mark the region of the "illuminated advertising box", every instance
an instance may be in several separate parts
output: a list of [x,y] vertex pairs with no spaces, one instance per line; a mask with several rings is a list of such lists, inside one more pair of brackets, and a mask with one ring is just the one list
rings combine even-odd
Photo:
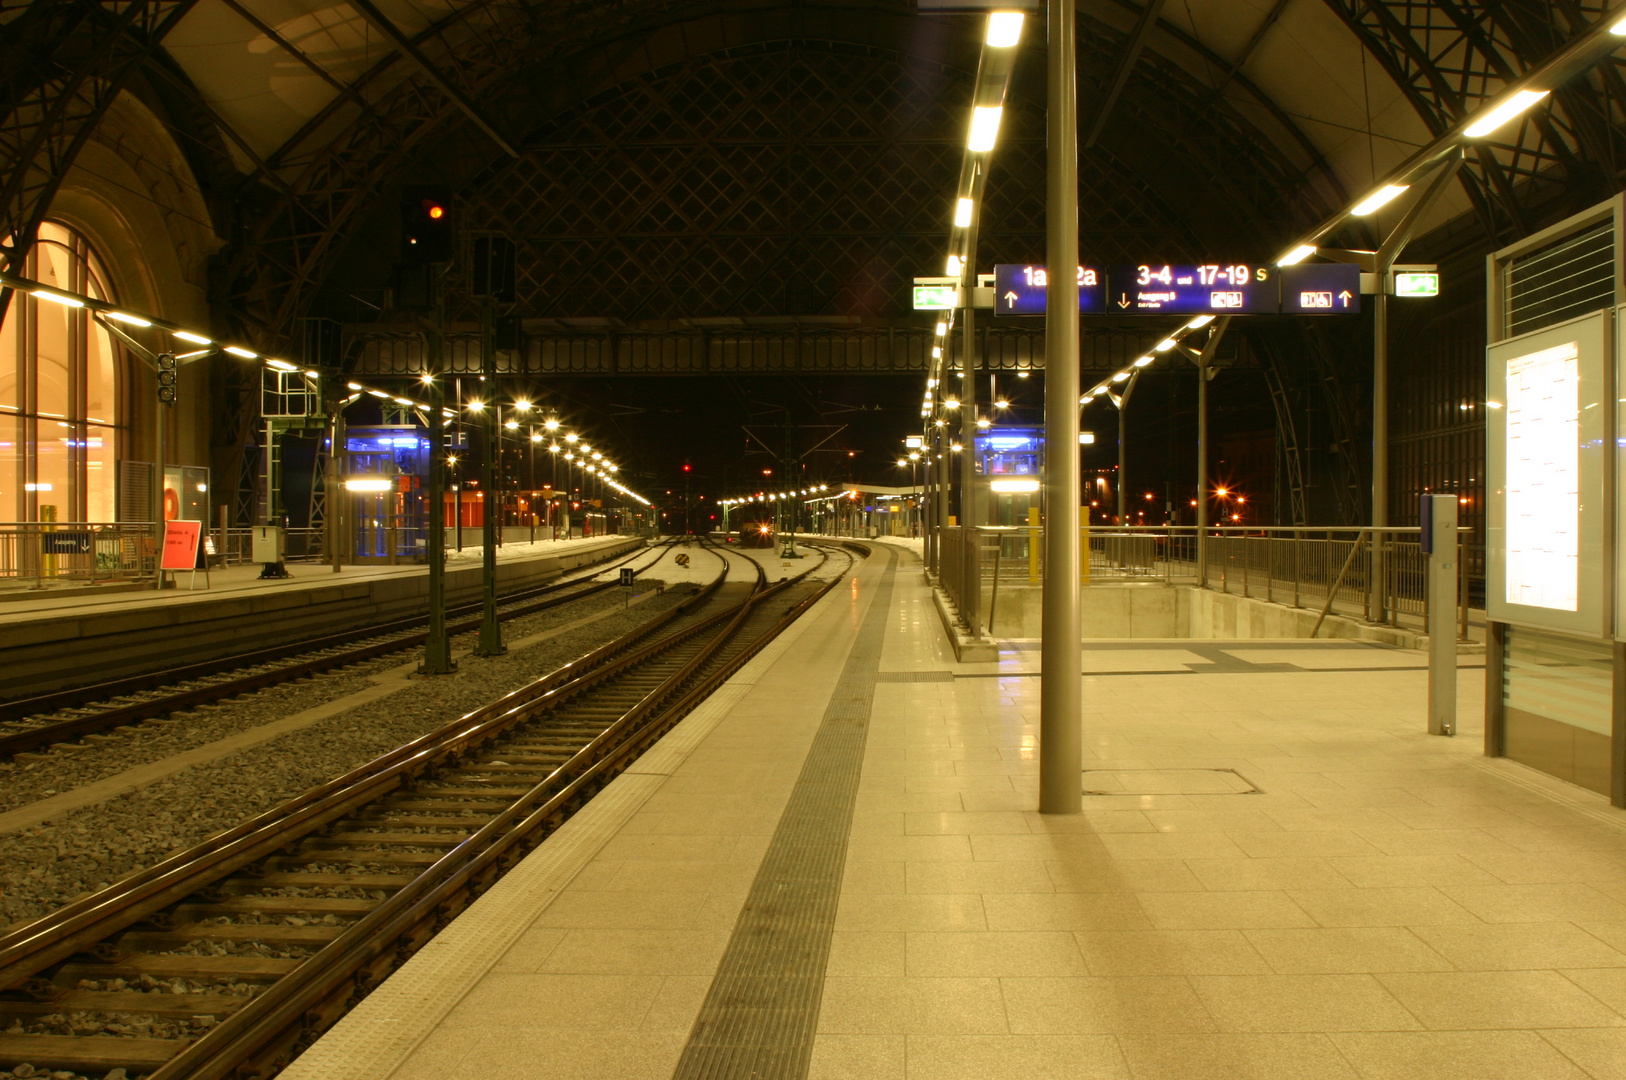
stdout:
[[1606,603],[1605,526],[1607,520],[1604,458],[1607,421],[1605,387],[1608,312],[1597,313],[1495,344],[1487,349],[1487,615],[1492,620],[1608,637],[1613,611]]

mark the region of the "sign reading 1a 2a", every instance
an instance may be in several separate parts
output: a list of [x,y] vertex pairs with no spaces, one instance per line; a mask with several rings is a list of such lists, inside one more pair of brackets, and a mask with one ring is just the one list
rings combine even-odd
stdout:
[[[1048,277],[1045,266],[1030,264],[995,264],[994,312],[1000,315],[1036,315],[1045,313]],[[1079,266],[1077,270],[1079,289],[1079,309],[1081,314],[1100,314],[1104,312],[1104,274],[1097,268]]]

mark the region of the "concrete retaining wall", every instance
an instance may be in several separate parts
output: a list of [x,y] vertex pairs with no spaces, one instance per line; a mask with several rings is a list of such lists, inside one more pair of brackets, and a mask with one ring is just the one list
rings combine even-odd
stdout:
[[[1083,639],[1167,638],[1232,639],[1266,638],[1271,639],[1309,638],[1320,612],[1183,585],[1117,583],[1088,586],[1081,590],[1081,618]],[[1041,589],[1026,583],[1012,587],[1002,581],[994,611],[993,634],[1000,638],[1039,638],[1041,628]],[[1318,637],[1360,639],[1408,648],[1422,648],[1427,636],[1409,630],[1368,624],[1331,614],[1321,626]],[[982,598],[984,614],[994,600],[991,587],[984,587]]]

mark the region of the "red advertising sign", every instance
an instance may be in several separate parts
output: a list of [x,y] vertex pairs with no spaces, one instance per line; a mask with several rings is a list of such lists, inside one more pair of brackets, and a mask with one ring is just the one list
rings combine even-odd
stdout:
[[165,527],[160,570],[193,570],[196,566],[202,523],[198,521],[172,520],[165,522]]

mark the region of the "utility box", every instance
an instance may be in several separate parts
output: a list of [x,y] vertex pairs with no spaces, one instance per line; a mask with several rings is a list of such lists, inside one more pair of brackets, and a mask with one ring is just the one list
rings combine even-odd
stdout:
[[252,534],[251,556],[252,562],[259,564],[277,564],[282,561],[284,550],[284,530],[277,526],[254,526]]

